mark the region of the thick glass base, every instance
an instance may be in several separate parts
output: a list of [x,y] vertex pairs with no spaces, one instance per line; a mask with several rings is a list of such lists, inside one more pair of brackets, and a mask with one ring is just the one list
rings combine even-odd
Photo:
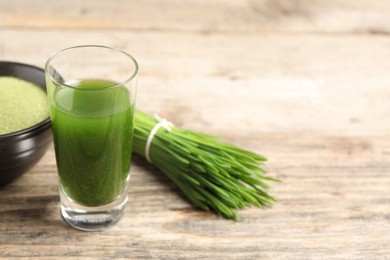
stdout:
[[69,199],[60,186],[61,212],[62,216],[66,222],[75,228],[85,231],[98,231],[106,229],[114,224],[119,221],[123,214],[124,209],[128,200],[127,189],[111,203],[106,205],[95,207],[88,207],[80,205]]

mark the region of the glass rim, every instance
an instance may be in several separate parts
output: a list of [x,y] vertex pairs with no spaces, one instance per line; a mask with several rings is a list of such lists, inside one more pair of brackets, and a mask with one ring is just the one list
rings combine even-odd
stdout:
[[[136,60],[133,56],[126,52],[120,49],[103,45],[78,45],[76,46],[68,47],[60,50],[51,55],[47,60],[45,64],[45,75],[48,75],[50,78],[50,80],[57,84],[71,88],[79,90],[91,91],[98,90],[102,90],[119,87],[122,86],[131,81],[137,76],[139,68],[138,64]],[[84,89],[64,83],[59,82],[49,73],[48,72],[49,65],[54,58],[60,54],[69,50],[80,48],[87,48],[85,47],[89,47],[102,48],[112,50],[121,53],[130,58],[130,59],[133,63],[135,67],[133,72],[130,77],[129,77],[121,82],[114,85],[100,88],[92,88]]]

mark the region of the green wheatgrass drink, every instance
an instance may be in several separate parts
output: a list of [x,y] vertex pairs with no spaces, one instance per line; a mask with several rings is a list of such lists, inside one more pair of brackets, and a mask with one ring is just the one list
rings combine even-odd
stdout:
[[12,133],[31,127],[35,125],[49,117],[48,105],[45,91],[32,83],[14,77],[4,76],[0,76],[0,135]]
[[76,203],[86,206],[98,206],[105,205],[113,201],[123,192],[130,167],[133,130],[133,113],[129,98],[128,90],[122,86],[110,88],[109,86],[115,86],[116,82],[96,79],[89,79],[78,81],[70,81],[66,83],[69,87],[57,88],[53,94],[55,102],[52,102],[50,109],[56,154],[57,164],[61,187],[66,195]]

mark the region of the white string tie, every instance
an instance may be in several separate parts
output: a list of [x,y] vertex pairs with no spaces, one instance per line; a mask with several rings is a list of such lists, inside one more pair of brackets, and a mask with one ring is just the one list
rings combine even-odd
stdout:
[[150,149],[152,141],[154,137],[158,131],[161,127],[165,129],[166,131],[170,132],[174,126],[174,124],[166,119],[165,118],[161,118],[159,115],[155,114],[154,115],[154,116],[158,122],[156,124],[150,132],[148,136],[145,148],[145,156],[146,158],[149,163],[152,163],[150,156]]

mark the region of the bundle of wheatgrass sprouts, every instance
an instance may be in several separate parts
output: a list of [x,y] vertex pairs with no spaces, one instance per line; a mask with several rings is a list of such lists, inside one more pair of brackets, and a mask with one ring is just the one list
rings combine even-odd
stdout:
[[[193,203],[204,210],[212,210],[227,218],[238,219],[235,210],[254,205],[258,207],[269,206],[276,200],[265,191],[270,187],[266,182],[278,180],[266,176],[262,165],[266,158],[260,155],[220,141],[215,137],[175,127],[170,123],[157,117],[152,116],[137,110],[135,118],[135,127],[133,151],[137,154],[145,158],[152,163],[174,182]],[[158,123],[160,127],[156,127]]]

